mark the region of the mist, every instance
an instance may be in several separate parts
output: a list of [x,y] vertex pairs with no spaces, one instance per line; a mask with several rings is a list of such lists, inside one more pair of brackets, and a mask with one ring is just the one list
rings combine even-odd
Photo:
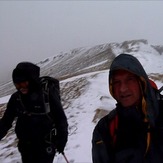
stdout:
[[163,7],[163,1],[14,1],[0,1],[0,58],[1,56],[0,65],[0,73],[1,75],[0,82],[5,82],[11,79],[12,71],[16,64],[22,61],[29,61],[36,63],[48,57],[54,56],[62,52],[67,52],[75,48],[90,46],[106,43],[121,42],[128,40],[141,39],[147,39],[150,44],[157,45],[163,45],[163,41],[161,36],[163,36],[163,22],[159,19],[163,14],[162,5]]

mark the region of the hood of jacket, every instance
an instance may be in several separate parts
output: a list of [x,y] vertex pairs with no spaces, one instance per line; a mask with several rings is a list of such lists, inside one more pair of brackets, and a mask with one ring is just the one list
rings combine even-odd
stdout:
[[39,67],[36,65],[32,63],[28,62],[20,62],[13,71],[12,75],[13,83],[18,83],[26,81],[30,82],[29,83],[29,91],[32,91],[40,89],[39,79],[40,75],[40,67]]
[[143,91],[145,102],[146,100],[146,109],[145,107],[147,114],[147,118],[151,125],[152,126],[156,125],[155,124],[155,121],[158,115],[158,102],[153,89],[151,85],[148,77],[143,67],[139,61],[138,60],[138,59],[131,55],[127,54],[120,54],[115,58],[110,67],[109,76],[109,89],[112,96],[113,96],[112,92],[112,88],[111,84],[112,80],[112,75],[115,70],[122,69],[126,70],[138,76],[139,77],[142,84]]
[[32,63],[28,62],[20,62],[13,71],[12,76],[14,84],[15,83],[21,82],[24,81],[37,80],[39,78],[40,74],[40,68],[36,65]]

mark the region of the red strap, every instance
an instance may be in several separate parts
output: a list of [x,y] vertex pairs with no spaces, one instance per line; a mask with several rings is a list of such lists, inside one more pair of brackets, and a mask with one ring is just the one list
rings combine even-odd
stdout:
[[115,132],[118,127],[118,115],[116,115],[112,120],[109,125],[110,134],[113,142],[113,146],[116,142],[116,133]]

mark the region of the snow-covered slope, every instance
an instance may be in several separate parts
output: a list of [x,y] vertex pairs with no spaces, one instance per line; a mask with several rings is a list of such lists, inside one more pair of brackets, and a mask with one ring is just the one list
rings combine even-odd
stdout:
[[[117,43],[107,44],[89,48],[80,48],[64,54],[49,58],[37,64],[42,68],[42,74],[47,74],[52,76],[56,76],[54,74],[63,74],[60,76],[61,80],[61,91],[62,101],[69,124],[69,137],[67,145],[65,149],[65,153],[70,163],[91,163],[91,139],[93,130],[95,125],[100,118],[106,114],[115,107],[115,100],[110,96],[108,88],[108,78],[109,66],[113,57],[117,55],[124,52],[129,53],[133,55],[138,58],[143,65],[148,74],[155,80],[159,88],[163,83],[163,67],[162,63],[163,59],[163,54],[159,51],[154,48],[145,41],[143,39],[138,41],[130,41],[119,44]],[[7,136],[0,141],[0,163],[20,163],[20,156],[17,150],[16,145],[16,138],[12,127]],[[57,155],[53,163],[66,163],[62,155]],[[0,99],[0,103],[2,104],[7,102],[10,96],[10,95]],[[2,115],[6,105],[1,105],[0,117]],[[108,56],[108,55],[111,55],[110,60]],[[68,75],[66,77],[66,71]]]
[[[148,44],[147,40],[132,40],[130,41],[125,41],[121,43],[111,43],[103,44],[91,47],[87,47],[77,48],[72,50],[68,52],[61,52],[60,54],[47,58],[44,60],[37,63],[41,68],[41,75],[47,75],[58,78],[58,79],[62,80],[71,77],[90,72],[92,72],[109,69],[111,61],[113,60],[115,56],[119,55],[121,53],[129,53],[135,55],[142,60],[142,64],[146,66],[149,71],[147,72],[151,73],[150,71],[154,72],[155,73],[156,72],[152,70],[154,66],[154,70],[161,69],[161,66],[159,69],[159,66],[161,63],[163,56],[163,46],[156,46]],[[4,85],[0,85],[0,97],[2,97],[10,94],[14,92],[15,90],[11,80]],[[152,65],[149,65],[146,64],[149,59],[150,64],[152,63]],[[154,62],[151,61],[150,58],[154,59]]]

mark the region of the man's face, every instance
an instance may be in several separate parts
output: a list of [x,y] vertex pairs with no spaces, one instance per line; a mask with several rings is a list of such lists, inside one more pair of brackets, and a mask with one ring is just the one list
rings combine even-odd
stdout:
[[29,86],[29,82],[27,81],[23,81],[25,82],[15,83],[16,90],[17,89],[18,90],[23,94],[27,94],[29,90],[28,87]]
[[113,74],[112,81],[113,95],[116,100],[124,107],[128,107],[136,105],[138,105],[141,99],[142,95],[139,83],[139,80],[137,76],[127,71],[123,70],[118,70]]

